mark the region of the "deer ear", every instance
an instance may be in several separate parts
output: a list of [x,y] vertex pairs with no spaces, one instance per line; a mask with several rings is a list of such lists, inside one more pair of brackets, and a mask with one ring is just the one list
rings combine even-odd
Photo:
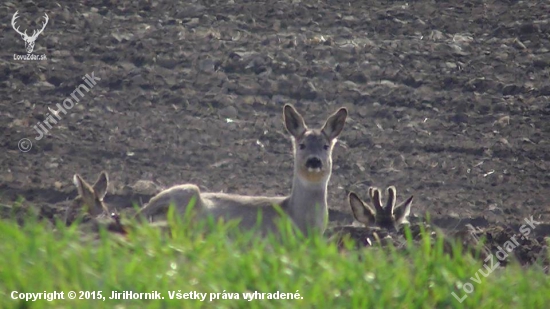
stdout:
[[410,214],[413,198],[415,196],[412,196],[395,208],[394,212],[394,216],[397,224],[400,224],[408,222],[407,218]]
[[348,196],[348,201],[351,208],[354,217],[357,221],[366,225],[370,225],[375,223],[375,213],[373,209],[361,200],[357,194],[351,191]]
[[289,104],[285,104],[283,111],[283,117],[286,130],[293,136],[296,138],[302,135],[306,131],[307,127],[303,118],[296,110],[293,106]]
[[93,187],[95,193],[97,197],[102,202],[107,192],[108,184],[109,181],[107,172],[103,171],[100,174]]
[[333,140],[337,138],[343,130],[348,113],[346,108],[343,107],[329,117],[326,121],[321,131],[331,140]]
[[77,188],[77,191],[80,196],[84,198],[89,198],[94,196],[94,194],[93,190],[89,185],[79,174],[75,174],[73,178],[73,182]]

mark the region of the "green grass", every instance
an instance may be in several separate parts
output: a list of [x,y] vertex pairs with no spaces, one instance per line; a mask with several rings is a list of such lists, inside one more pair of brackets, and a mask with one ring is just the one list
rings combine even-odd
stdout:
[[[534,268],[525,270],[515,265],[494,272],[485,277],[478,272],[483,264],[469,257],[460,256],[452,258],[442,253],[440,246],[433,246],[427,241],[405,253],[394,250],[351,250],[351,243],[345,253],[321,237],[304,238],[293,234],[288,224],[282,223],[287,232],[280,242],[273,238],[262,241],[254,238],[252,234],[239,234],[234,228],[234,223],[220,224],[190,220],[171,220],[172,232],[170,237],[155,228],[145,225],[132,229],[127,239],[123,240],[103,232],[98,239],[85,240],[78,229],[59,224],[56,231],[34,219],[29,219],[29,223],[22,227],[9,220],[0,220],[0,308],[163,308],[167,307],[188,308],[545,308],[550,299],[550,282],[545,274]],[[65,300],[48,301],[43,299],[35,301],[15,300],[11,298],[12,291],[23,293],[64,291]],[[159,292],[164,300],[108,300],[113,291]],[[285,293],[298,299],[266,299],[257,299],[250,301],[243,299],[243,293],[256,293]],[[76,291],[79,298],[81,291],[101,292],[101,300],[68,300],[68,291]],[[193,299],[170,299],[169,292],[182,293],[196,292],[207,294],[204,301]],[[467,294],[460,287],[469,283],[474,290],[460,303],[451,293],[460,298]],[[474,283],[470,277],[475,279],[477,273],[481,283]],[[239,299],[228,299],[227,295],[238,295]],[[211,295],[219,295],[218,299],[210,300]]]

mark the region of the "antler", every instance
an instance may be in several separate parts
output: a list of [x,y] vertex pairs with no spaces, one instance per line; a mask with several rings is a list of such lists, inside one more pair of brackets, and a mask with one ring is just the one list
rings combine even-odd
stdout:
[[396,188],[393,186],[391,186],[387,188],[387,203],[385,209],[386,215],[391,216],[394,214],[394,210],[396,202]]
[[17,10],[16,13],[13,15],[11,24],[12,24],[13,29],[19,34],[22,36],[28,37],[27,33],[26,35],[26,29],[25,32],[23,33],[19,31],[19,27],[16,28],[15,22],[18,17],[19,19],[18,12]]
[[370,187],[368,191],[368,194],[375,208],[377,214],[378,213],[382,213],[384,212],[384,208],[382,207],[381,198],[381,193],[379,189],[374,187]]
[[42,29],[40,29],[37,33],[36,30],[33,30],[33,35],[30,37],[35,38],[38,36],[38,35],[42,33],[46,26],[49,20],[49,18],[47,14],[45,12],[45,22],[43,24]]
[[366,225],[370,225],[374,223],[374,225],[391,230],[397,230],[399,225],[403,224],[408,222],[407,217],[409,217],[413,195],[396,207],[396,190],[395,186],[389,186],[387,189],[387,201],[384,207],[381,200],[381,190],[375,187],[369,187],[368,194],[374,206],[374,209],[372,208],[358,197],[354,192],[350,192],[348,196],[348,202],[351,207],[354,218],[358,221]]

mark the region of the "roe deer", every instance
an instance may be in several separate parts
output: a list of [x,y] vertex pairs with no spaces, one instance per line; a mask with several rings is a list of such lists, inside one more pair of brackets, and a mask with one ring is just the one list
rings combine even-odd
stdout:
[[399,225],[408,223],[407,217],[409,217],[413,196],[410,197],[398,206],[395,206],[396,202],[396,189],[393,185],[387,188],[388,199],[385,207],[382,206],[381,199],[381,191],[377,188],[369,187],[368,194],[374,206],[374,209],[362,200],[359,197],[355,192],[349,192],[348,199],[354,218],[358,221],[366,225],[372,225],[389,230],[398,230]]
[[[368,189],[368,194],[375,208],[374,209],[358,197],[354,192],[350,192],[348,196],[349,202],[355,219],[366,226],[372,225],[381,228],[380,233],[374,232],[370,233],[367,229],[357,229],[353,227],[335,231],[340,232],[354,233],[359,245],[360,243],[371,235],[381,244],[389,243],[393,242],[394,246],[399,248],[404,246],[406,242],[402,237],[399,241],[399,235],[395,240],[389,235],[399,230],[400,225],[408,223],[407,217],[409,216],[413,199],[413,195],[396,207],[396,190],[394,186],[387,187],[388,200],[385,207],[382,206],[380,190],[372,187]],[[483,260],[491,254],[490,250],[481,243],[473,226],[460,230],[447,233],[439,228],[433,228],[428,224],[422,224],[427,231],[426,235],[431,238],[431,245],[435,244],[435,238],[439,235],[443,237],[443,248],[444,252],[454,256],[453,246],[458,242],[462,242],[463,253],[469,253],[475,257],[478,253]],[[415,225],[411,227],[411,234],[414,240],[420,240],[422,235],[420,225]],[[370,239],[366,240],[370,245]]]
[[332,152],[338,136],[342,132],[348,113],[346,108],[342,107],[336,112],[329,116],[322,128],[318,129],[309,129],[306,125],[303,118],[291,104],[285,104],[283,111],[283,120],[286,129],[291,136],[294,158],[294,174],[291,192],[289,196],[270,197],[264,196],[250,196],[222,193],[201,193],[197,185],[191,184],[178,185],[161,192],[150,200],[148,204],[138,211],[137,216],[142,215],[151,220],[165,219],[169,205],[174,205],[177,213],[184,214],[191,199],[195,198],[194,211],[201,217],[213,216],[216,220],[220,217],[226,220],[240,219],[239,227],[248,230],[258,225],[258,211],[261,210],[262,220],[259,226],[262,235],[277,231],[276,219],[281,216],[273,206],[277,204],[305,236],[313,232],[322,234],[326,228],[328,218],[327,195],[327,187],[332,171]]
[[109,231],[122,234],[126,234],[126,230],[120,221],[120,218],[117,212],[110,212],[103,201],[107,191],[108,183],[108,174],[103,170],[95,183],[92,187],[78,174],[74,175],[73,180],[78,192],[78,196],[73,200],[71,206],[67,209],[65,219],[66,224],[69,225],[78,219],[81,218],[84,225],[92,230],[97,232],[102,225]]

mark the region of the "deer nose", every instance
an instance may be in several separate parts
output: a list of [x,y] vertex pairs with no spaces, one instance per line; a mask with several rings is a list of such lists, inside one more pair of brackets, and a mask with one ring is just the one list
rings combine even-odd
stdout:
[[309,158],[306,162],[305,167],[306,165],[306,168],[318,169],[322,168],[322,163],[320,159],[315,157],[313,158]]

